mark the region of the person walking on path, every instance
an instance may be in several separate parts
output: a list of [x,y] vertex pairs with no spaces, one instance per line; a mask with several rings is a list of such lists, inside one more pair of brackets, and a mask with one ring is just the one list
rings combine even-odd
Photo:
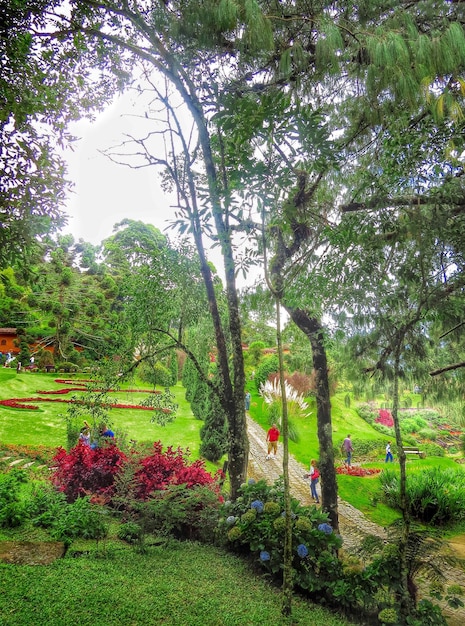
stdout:
[[249,391],[247,391],[247,393],[245,395],[245,409],[247,412],[250,408],[251,400],[251,395]]
[[268,460],[272,457],[271,452],[273,452],[275,457],[277,453],[278,441],[280,433],[276,425],[276,424],[272,424],[271,428],[268,430],[266,439],[268,446],[267,451],[267,455],[266,460]]
[[347,467],[351,467],[351,461],[353,449],[351,440],[351,436],[349,433],[346,438],[345,438],[343,442],[342,447],[343,452],[345,452],[346,456],[346,458],[344,462]]
[[316,486],[319,481],[319,475],[320,477],[319,471],[316,465],[316,461],[312,459],[311,461],[310,468],[309,476],[310,480],[310,486],[311,496],[314,501],[319,505],[319,499]]
[[391,441],[389,441],[386,446],[386,453],[385,462],[393,462],[393,456],[391,450]]

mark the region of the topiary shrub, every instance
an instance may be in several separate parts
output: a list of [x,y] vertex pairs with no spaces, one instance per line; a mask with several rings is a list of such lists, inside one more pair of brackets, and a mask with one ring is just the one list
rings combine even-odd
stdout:
[[60,372],[69,373],[74,373],[78,371],[80,367],[76,364],[71,362],[61,362],[56,366],[57,368]]

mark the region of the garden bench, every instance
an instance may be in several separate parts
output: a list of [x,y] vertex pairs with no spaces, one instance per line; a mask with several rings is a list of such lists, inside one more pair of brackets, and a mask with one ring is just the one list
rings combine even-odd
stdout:
[[409,447],[405,446],[404,445],[403,450],[406,455],[410,455],[410,454],[419,456],[419,458],[426,458],[426,454],[423,450],[422,452],[418,447]]

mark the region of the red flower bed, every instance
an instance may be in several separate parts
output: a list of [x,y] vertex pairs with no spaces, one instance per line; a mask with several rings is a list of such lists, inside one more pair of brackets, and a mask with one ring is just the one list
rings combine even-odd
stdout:
[[363,468],[359,466],[353,466],[349,467],[345,466],[341,466],[336,468],[336,474],[342,474],[361,477],[375,475],[380,473],[381,471],[380,469],[368,468]]
[[[50,398],[34,397],[29,398],[16,398],[5,400],[0,400],[0,405],[6,406],[12,408],[16,408],[32,410],[36,410],[40,407],[34,405],[24,403],[28,402],[59,402],[79,404],[85,404],[85,401],[74,399]],[[105,407],[128,409],[132,409],[154,411],[160,411],[167,414],[171,413],[171,410],[167,408],[162,408],[129,404],[113,403],[101,404]]]

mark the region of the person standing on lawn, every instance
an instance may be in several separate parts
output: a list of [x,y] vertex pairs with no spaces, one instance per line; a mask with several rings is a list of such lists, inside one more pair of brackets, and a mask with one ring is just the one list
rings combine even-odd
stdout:
[[343,452],[345,452],[346,456],[346,458],[344,462],[347,467],[351,467],[351,457],[352,459],[353,448],[350,434],[348,434],[346,438],[345,438],[343,442],[342,447]]
[[393,462],[393,456],[391,450],[391,441],[389,441],[386,446],[386,453],[385,462]]
[[268,431],[266,440],[268,445],[267,454],[266,460],[268,460],[272,457],[271,452],[273,451],[275,457],[277,453],[278,441],[280,434],[280,432],[277,427],[276,424],[272,424],[272,427]]

